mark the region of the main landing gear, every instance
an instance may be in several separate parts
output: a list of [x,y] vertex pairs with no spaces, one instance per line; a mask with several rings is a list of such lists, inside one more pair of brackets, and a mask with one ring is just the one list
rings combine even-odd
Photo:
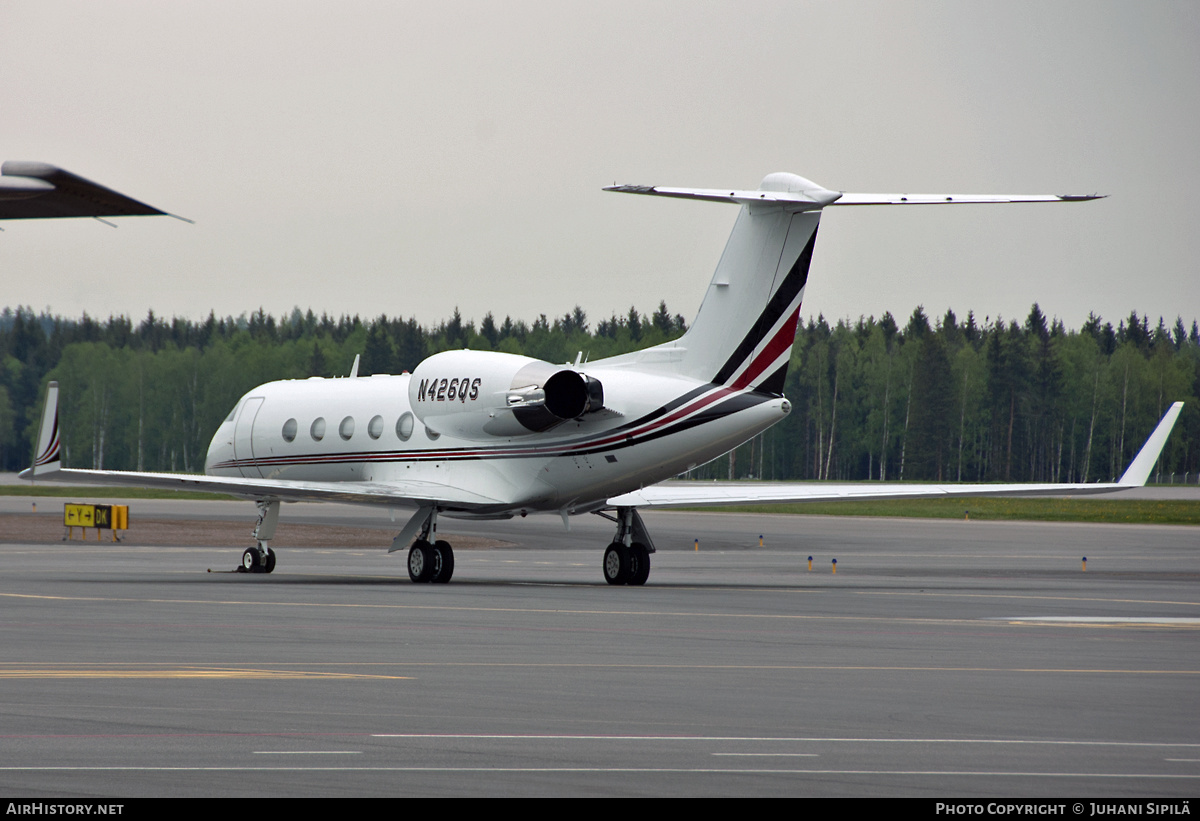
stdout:
[[617,508],[617,518],[601,512],[597,514],[618,523],[616,538],[605,550],[602,565],[605,580],[611,585],[629,585],[640,586],[646,584],[650,571],[650,554],[655,552],[652,540],[635,508]]
[[415,583],[429,582],[434,583],[445,583],[450,580],[454,569],[454,558],[451,546],[448,542],[439,540],[431,544],[427,539],[423,538],[415,542],[410,549],[408,559],[408,567],[410,578]]
[[402,542],[411,536],[410,527],[420,527],[420,534],[409,550],[408,557],[408,570],[410,578],[414,583],[448,583],[454,572],[454,555],[451,545],[447,542],[436,538],[437,508],[431,507],[419,511],[394,542]]
[[269,547],[269,541],[273,537],[278,519],[280,504],[278,500],[261,500],[256,503],[259,514],[256,526],[252,534],[256,541],[256,547],[249,548],[243,554],[239,572],[258,573],[272,573],[276,564],[276,555]]

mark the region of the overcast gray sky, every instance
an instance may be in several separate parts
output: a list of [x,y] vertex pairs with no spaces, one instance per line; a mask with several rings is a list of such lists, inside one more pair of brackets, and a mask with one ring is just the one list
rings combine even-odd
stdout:
[[1092,310],[1115,322],[1133,310],[1169,320],[1200,317],[1200,160],[1200,2],[561,2],[440,3],[4,0],[0,8],[0,159],[47,161],[197,223],[160,218],[124,218],[116,231],[92,220],[7,222],[0,236],[0,304],[73,315],[238,315],[254,309],[404,316],[435,324],[458,307],[466,318],[559,316],[579,303],[593,322],[632,305],[694,315],[736,214],[735,206],[630,197],[600,191],[613,182],[751,189],[771,171],[793,171],[836,191],[970,193],[1108,193],[1108,200],[1070,205],[830,209],[823,219],[803,310],[832,318],[925,310],[1024,319],[1032,302],[1076,328]]

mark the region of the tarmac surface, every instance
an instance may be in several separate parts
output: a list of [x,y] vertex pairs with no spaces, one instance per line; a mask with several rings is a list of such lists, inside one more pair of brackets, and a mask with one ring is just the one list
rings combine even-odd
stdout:
[[[190,544],[203,523],[232,520],[253,525],[249,502],[131,501],[132,535],[140,518],[179,523],[176,536],[155,545],[86,541],[30,543],[0,536],[0,792],[31,797],[469,795],[774,795],[964,797],[1117,797],[1143,800],[1191,797],[1200,789],[1200,528],[656,512],[644,516],[658,548],[646,587],[609,587],[599,565],[613,526],[597,517],[577,517],[569,534],[556,517],[471,523],[440,519],[440,534],[457,545],[455,578],[449,585],[412,585],[401,553],[385,553],[405,514],[339,505],[286,505],[280,522],[377,528],[379,546],[276,543],[278,566],[272,575],[233,573],[242,549]],[[37,499],[48,527],[61,529],[61,499]],[[0,513],[27,514],[34,499],[0,496]]]

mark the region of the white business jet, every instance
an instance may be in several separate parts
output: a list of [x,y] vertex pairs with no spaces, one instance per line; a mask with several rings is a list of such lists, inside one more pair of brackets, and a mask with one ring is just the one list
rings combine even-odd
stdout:
[[208,450],[204,475],[65,469],[60,465],[56,383],[50,383],[35,463],[22,477],[219,492],[257,500],[256,544],[242,555],[246,571],[271,573],[277,560],[270,546],[282,501],[336,501],[415,509],[388,551],[407,550],[409,575],[414,582],[448,582],[455,568],[452,546],[436,536],[439,517],[502,519],[533,513],[598,514],[615,523],[614,539],[604,551],[602,570],[608,584],[644,585],[655,546],[637,510],[645,507],[823,500],[1116,492],[1145,483],[1182,406],[1174,404],[1119,482],[1102,484],[743,484],[655,484],[722,455],[783,419],[792,407],[782,393],[822,210],[834,206],[1082,201],[1096,196],[996,196],[853,194],[832,191],[791,173],[774,173],[752,191],[614,185],[609,191],[740,204],[741,211],[691,329],[679,339],[638,352],[583,364],[557,364],[505,353],[459,350],[429,356],[410,374],[357,377],[357,359],[350,378],[287,380],[260,385],[242,397],[218,429]]

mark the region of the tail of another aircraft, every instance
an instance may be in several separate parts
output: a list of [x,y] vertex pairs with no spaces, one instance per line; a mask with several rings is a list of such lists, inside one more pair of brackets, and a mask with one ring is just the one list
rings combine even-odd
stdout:
[[60,446],[61,448],[58,407],[58,383],[51,381],[48,386],[45,406],[43,412],[35,456],[33,464],[27,471],[22,472],[21,477],[32,479],[37,476],[52,473],[61,469]]
[[774,394],[782,394],[822,209],[833,205],[929,205],[1074,201],[1097,199],[1097,195],[985,195],[849,194],[829,190],[791,173],[774,173],[765,177],[757,190],[698,189],[627,185],[604,189],[626,193],[736,203],[742,207],[694,323],[682,338],[660,347],[678,352],[671,360],[682,374],[734,389],[752,389]]

